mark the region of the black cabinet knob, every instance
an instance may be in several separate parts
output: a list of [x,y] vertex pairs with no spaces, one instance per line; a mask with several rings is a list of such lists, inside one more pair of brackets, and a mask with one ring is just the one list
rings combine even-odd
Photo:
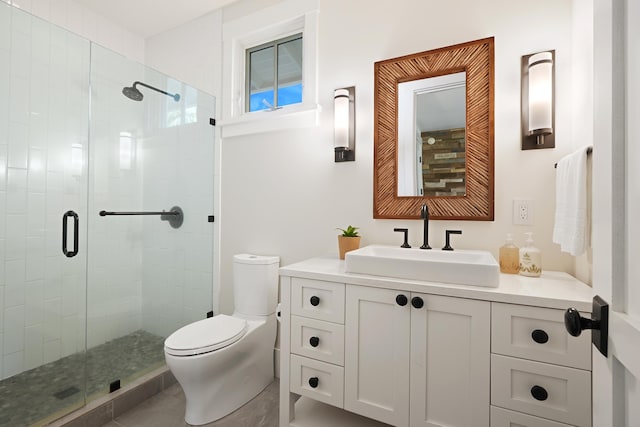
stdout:
[[545,401],[548,397],[548,392],[543,387],[536,385],[531,388],[531,394],[533,398],[539,401]]
[[537,330],[532,331],[531,336],[532,338],[536,343],[543,344],[548,342],[549,338],[548,334],[543,330],[539,329],[535,329]]
[[413,307],[419,309],[423,307],[424,306],[424,302],[422,298],[417,296],[412,298],[411,303]]
[[312,296],[310,299],[310,302],[312,306],[318,306],[320,302],[320,298],[316,296]]
[[318,377],[310,377],[308,381],[310,387],[313,388],[317,388],[319,383],[319,381]]
[[396,303],[400,306],[404,306],[408,303],[408,299],[405,295],[401,294],[400,294],[396,296]]
[[309,339],[310,346],[311,345],[313,347],[317,347],[319,344],[319,337],[314,336]]

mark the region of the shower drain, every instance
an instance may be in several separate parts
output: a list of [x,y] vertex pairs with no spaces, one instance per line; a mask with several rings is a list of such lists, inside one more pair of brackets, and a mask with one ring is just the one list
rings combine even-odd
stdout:
[[61,400],[66,399],[66,398],[79,392],[80,390],[76,387],[74,385],[63,390],[57,392],[52,395]]

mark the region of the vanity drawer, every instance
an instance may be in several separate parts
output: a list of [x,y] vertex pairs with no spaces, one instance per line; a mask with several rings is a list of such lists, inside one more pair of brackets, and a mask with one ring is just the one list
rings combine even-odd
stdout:
[[291,352],[297,354],[330,363],[343,366],[344,364],[344,326],[339,324],[301,317],[295,316],[291,316]]
[[343,368],[338,366],[295,355],[291,355],[290,370],[290,391],[341,408],[343,407],[344,373]]
[[492,406],[491,409],[491,427],[573,427],[569,425],[537,417]]
[[491,355],[491,364],[492,379],[491,386],[491,404],[502,407],[582,427],[589,427],[591,423],[591,372],[583,370],[497,355]]
[[298,278],[292,278],[291,287],[291,314],[337,323],[344,324],[344,313],[345,285],[341,283]]
[[564,314],[563,310],[498,303],[492,303],[492,353],[501,354],[589,370],[591,366],[591,351],[590,334],[583,334],[578,337],[569,336],[564,325]]

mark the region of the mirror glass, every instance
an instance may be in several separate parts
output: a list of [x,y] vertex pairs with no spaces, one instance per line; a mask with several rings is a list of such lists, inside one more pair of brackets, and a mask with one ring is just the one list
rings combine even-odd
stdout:
[[466,72],[460,72],[451,74],[398,83],[398,143],[397,154],[398,160],[397,177],[399,197],[416,196],[464,196],[466,192],[465,165],[466,161],[465,142],[466,120]]
[[383,219],[419,219],[422,204],[428,204],[431,219],[487,221],[494,221],[494,38],[491,37],[379,61],[374,64],[374,210],[373,217]]

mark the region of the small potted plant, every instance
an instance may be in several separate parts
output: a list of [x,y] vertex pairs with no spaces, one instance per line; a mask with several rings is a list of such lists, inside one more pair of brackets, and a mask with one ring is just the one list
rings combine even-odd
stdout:
[[339,251],[340,259],[345,259],[345,253],[359,248],[360,244],[361,236],[358,235],[358,227],[354,227],[350,225],[345,229],[339,228],[336,229],[342,231],[342,234],[338,236]]

